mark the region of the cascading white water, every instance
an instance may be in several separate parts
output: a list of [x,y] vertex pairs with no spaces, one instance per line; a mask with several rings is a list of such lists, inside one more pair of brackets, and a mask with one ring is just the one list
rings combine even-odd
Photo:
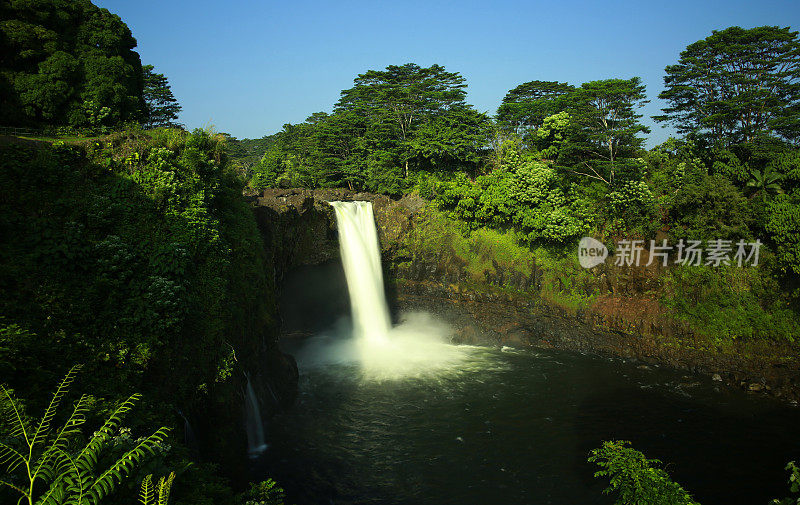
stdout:
[[323,333],[308,343],[299,356],[300,366],[312,366],[336,363],[359,363],[364,379],[389,380],[429,374],[452,368],[466,356],[462,349],[446,343],[451,332],[447,325],[424,313],[403,314],[399,325],[392,327],[384,289],[379,246],[371,202],[330,202],[335,210],[339,234],[340,249],[351,305],[354,332],[341,339]]
[[340,249],[351,302],[355,337],[374,343],[386,343],[392,325],[385,297],[379,245],[371,202],[358,201],[352,202],[330,202],[335,210],[339,235]]
[[264,430],[258,401],[248,375],[247,380],[245,403],[246,432],[248,443],[248,452],[251,457],[255,457],[264,451],[267,447],[265,440]]

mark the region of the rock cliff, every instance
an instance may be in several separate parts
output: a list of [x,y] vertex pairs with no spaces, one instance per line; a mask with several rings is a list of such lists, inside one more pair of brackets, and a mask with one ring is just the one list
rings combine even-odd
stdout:
[[392,307],[395,311],[423,310],[437,314],[455,327],[454,341],[460,343],[555,348],[623,357],[715,376],[733,387],[764,391],[796,401],[800,396],[800,368],[775,359],[775,349],[765,350],[764,354],[742,353],[735,349],[724,352],[708,347],[680,322],[673,319],[653,301],[636,293],[629,285],[648,282],[646,278],[637,278],[611,266],[598,268],[596,275],[605,280],[606,292],[615,295],[605,297],[590,310],[570,311],[549,302],[539,294],[543,270],[532,258],[531,275],[505,270],[495,260],[493,269],[484,272],[485,282],[476,283],[467,275],[464,260],[443,245],[432,253],[410,257],[408,253],[409,233],[427,211],[426,202],[413,194],[396,201],[384,195],[352,192],[342,189],[270,189],[249,197],[266,247],[276,266],[278,280],[295,266],[319,264],[337,259],[339,255],[335,216],[329,201],[363,200],[372,202],[383,256],[384,270]]

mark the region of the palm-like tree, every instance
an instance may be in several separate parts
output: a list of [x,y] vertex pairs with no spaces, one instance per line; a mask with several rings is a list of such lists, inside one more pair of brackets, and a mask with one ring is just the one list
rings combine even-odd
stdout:
[[780,185],[780,181],[784,178],[779,174],[771,170],[765,169],[764,171],[754,170],[751,171],[751,179],[746,183],[751,193],[751,197],[760,194],[766,195],[771,194],[779,194],[784,192]]

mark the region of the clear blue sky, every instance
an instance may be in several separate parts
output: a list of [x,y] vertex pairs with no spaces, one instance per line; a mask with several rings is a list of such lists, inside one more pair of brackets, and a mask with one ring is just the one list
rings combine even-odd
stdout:
[[800,0],[657,1],[465,1],[459,2],[413,1],[229,1],[95,0],[96,4],[121,16],[135,35],[143,64],[152,64],[168,78],[183,109],[180,119],[188,128],[211,126],[240,138],[256,138],[276,132],[286,123],[298,123],[316,111],[330,111],[341,90],[350,87],[356,74],[414,61],[424,67],[437,62],[467,78],[468,100],[480,110],[494,114],[507,90],[529,80],[559,80],[577,84],[596,79],[641,76],[651,102],[644,110],[646,123],[653,129],[648,146],[664,141],[671,133],[649,119],[662,105],[656,97],[662,88],[664,67],[677,61],[679,52],[692,42],[706,37],[712,30],[737,25],[747,28],[764,25],[790,26],[800,30]]

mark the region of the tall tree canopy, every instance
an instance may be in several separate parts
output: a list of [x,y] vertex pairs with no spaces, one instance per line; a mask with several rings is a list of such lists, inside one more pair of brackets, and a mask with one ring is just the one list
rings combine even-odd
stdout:
[[142,67],[144,80],[143,96],[145,107],[144,118],[145,126],[152,127],[161,127],[176,126],[176,121],[182,108],[174,96],[167,79],[163,74],[154,72],[154,65],[146,65]]
[[316,186],[345,186],[395,194],[402,192],[412,181],[414,173],[421,170],[474,170],[486,152],[491,132],[491,118],[467,105],[464,78],[437,65],[426,68],[411,63],[399,66],[390,66],[381,71],[371,70],[356,77],[353,88],[343,90],[332,114],[315,113],[300,125],[286,125],[260,163],[254,167],[254,179],[257,186],[285,180],[291,185]]
[[78,126],[103,124],[110,125],[123,121],[140,119],[143,111],[142,91],[143,87],[140,57],[134,50],[136,42],[129,29],[119,17],[84,0],[54,0],[46,2],[30,1],[0,1],[0,121],[7,125],[67,125]]
[[398,136],[405,141],[417,125],[431,117],[457,107],[465,107],[466,87],[464,78],[456,72],[447,72],[442,66],[434,64],[426,69],[412,62],[401,66],[390,65],[383,71],[371,70],[358,76],[354,81],[354,87],[341,92],[341,97],[335,108],[339,110],[350,110],[355,109],[378,116],[389,116],[398,128]]
[[497,112],[497,121],[505,127],[519,134],[523,134],[527,130],[534,130],[542,126],[546,117],[553,115],[566,109],[569,102],[569,95],[576,89],[568,83],[535,80],[524,83],[509,91],[504,98]]
[[720,31],[713,31],[709,37],[689,45],[681,54],[678,64],[666,66],[665,89],[659,96],[670,104],[662,110],[664,114],[653,118],[675,125],[680,133],[694,133],[715,143],[727,144],[751,141],[759,135],[776,135],[791,140],[797,140],[800,135],[800,44],[797,31],[768,25],[747,30],[736,26]]
[[592,81],[577,87],[561,82],[536,80],[524,83],[509,91],[498,110],[497,119],[500,126],[521,136],[528,148],[536,150],[542,158],[555,161],[562,166],[568,166],[571,171],[609,184],[613,182],[618,159],[634,157],[645,141],[639,134],[649,132],[648,128],[639,123],[641,116],[636,110],[646,102],[645,87],[638,76],[630,79],[611,79]]
[[435,64],[427,68],[411,63],[399,66],[391,65],[382,71],[371,70],[358,76],[354,81],[354,87],[341,92],[341,97],[336,106],[336,111],[354,111],[364,116],[371,124],[389,129],[397,142],[392,148],[393,154],[400,157],[404,165],[404,175],[408,177],[409,167],[409,159],[414,151],[408,147],[408,142],[413,139],[419,126],[453,111],[465,109],[466,86],[464,78],[456,72],[447,72],[444,67]]
[[[638,76],[630,79],[607,79],[585,83],[571,95],[573,102],[569,110],[574,131],[572,150],[580,154],[583,167],[590,168],[585,174],[608,183],[612,182],[615,174],[614,165],[619,157],[633,157],[643,144],[645,140],[638,134],[650,132],[648,128],[639,123],[640,114],[635,111],[647,102],[645,88]],[[609,168],[601,171],[594,165],[604,165]]]

